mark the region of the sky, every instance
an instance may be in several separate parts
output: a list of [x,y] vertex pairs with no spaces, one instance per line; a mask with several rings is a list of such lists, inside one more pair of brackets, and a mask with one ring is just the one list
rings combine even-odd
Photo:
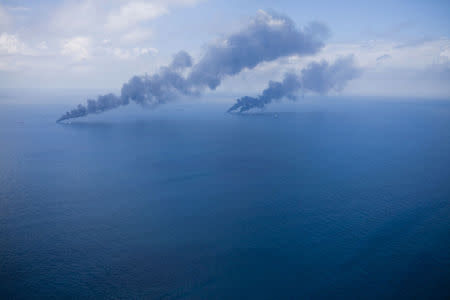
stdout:
[[134,75],[151,74],[169,63],[178,51],[185,50],[193,57],[194,62],[200,60],[210,44],[218,42],[247,24],[260,11],[272,11],[286,15],[300,28],[313,21],[325,24],[331,33],[320,53],[309,56],[293,55],[262,63],[251,69],[246,69],[235,76],[227,77],[212,93],[257,95],[266,87],[269,80],[280,80],[287,71],[299,72],[310,63],[325,60],[332,62],[352,54],[356,64],[362,71],[360,76],[351,81],[337,94],[356,96],[435,98],[450,98],[450,1],[329,1],[323,0],[305,1],[169,0],[85,0],[71,1],[39,0],[1,0],[0,5],[0,88],[84,88],[117,90]]

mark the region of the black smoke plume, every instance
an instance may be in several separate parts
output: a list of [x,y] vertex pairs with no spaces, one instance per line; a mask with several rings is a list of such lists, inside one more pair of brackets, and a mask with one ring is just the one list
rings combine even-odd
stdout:
[[262,109],[266,105],[270,103],[274,100],[278,100],[284,98],[295,100],[299,90],[315,92],[321,94],[325,94],[332,90],[341,90],[349,80],[356,78],[360,74],[360,70],[355,66],[352,55],[347,57],[337,59],[333,64],[323,61],[319,63],[315,62],[309,64],[306,68],[301,71],[301,75],[290,73],[286,73],[282,82],[270,81],[268,86],[261,95],[255,98],[247,96],[237,99],[235,104],[227,112],[244,112],[256,108]]
[[[208,46],[203,56],[197,64],[193,64],[191,56],[184,51],[178,52],[169,66],[161,68],[158,73],[148,76],[135,76],[122,86],[120,97],[112,94],[100,96],[95,100],[88,100],[86,105],[81,104],[61,117],[57,122],[73,118],[83,117],[89,114],[100,113],[124,105],[128,105],[130,101],[145,105],[155,106],[172,100],[181,95],[198,95],[206,88],[213,90],[220,85],[224,77],[236,75],[245,69],[252,69],[260,63],[272,61],[284,56],[295,55],[314,55],[324,47],[324,41],[328,35],[328,30],[324,25],[317,23],[312,23],[301,29],[297,29],[294,23],[289,17],[272,12],[259,11],[246,27],[222,40]],[[187,76],[183,75],[187,70]]]
[[255,98],[249,96],[245,96],[237,100],[237,102],[227,111],[230,112],[237,111],[242,112],[247,111],[254,108],[258,108],[262,109],[265,105],[273,101],[286,97],[291,99],[295,99],[295,94],[301,87],[301,81],[300,77],[293,73],[286,73],[282,82],[270,81],[267,88],[263,91],[262,95]]

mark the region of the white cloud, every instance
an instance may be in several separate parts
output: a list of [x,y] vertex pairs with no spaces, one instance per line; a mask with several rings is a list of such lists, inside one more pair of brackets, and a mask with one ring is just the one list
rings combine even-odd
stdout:
[[2,33],[0,36],[0,54],[6,55],[19,54],[26,54],[27,50],[25,44],[15,35],[6,33]]
[[44,41],[40,42],[37,46],[37,49],[42,50],[46,50],[50,49],[48,47],[48,45],[46,41]]
[[440,55],[441,61],[444,63],[449,63],[450,61],[450,39],[449,39],[444,42],[441,48]]
[[[151,21],[161,16],[169,13],[171,9],[180,6],[192,5],[200,1],[197,0],[90,0],[67,0],[55,8],[50,14],[50,18],[42,32],[47,32],[54,39],[56,43],[63,39],[79,36],[89,37],[93,41],[97,41],[108,40],[108,43],[102,45],[111,48],[115,45],[120,45],[121,50],[117,52],[117,56],[123,57],[128,55],[123,53],[126,50],[131,53],[134,47],[146,47],[153,35],[153,31],[151,27]],[[47,40],[51,45],[52,41],[46,36],[41,37]],[[79,53],[86,53],[86,50]],[[68,49],[65,53],[70,53]]]
[[113,30],[124,30],[128,28],[132,27],[141,22],[151,20],[160,16],[168,13],[168,9],[163,3],[155,2],[156,3],[150,2],[138,1],[140,2],[130,2],[123,5],[116,11],[112,13],[108,16],[107,23],[107,28]]
[[90,50],[91,40],[87,37],[83,37],[79,36],[81,37],[76,37],[69,39],[64,40],[62,45],[61,54],[65,56],[68,56],[72,58],[77,61],[87,60],[90,56]]
[[[100,36],[111,38],[111,36],[120,33],[121,37],[130,41],[140,40],[151,36],[151,31],[148,22],[169,13],[171,9],[181,6],[186,6],[196,4],[200,0],[92,0],[68,0],[55,7],[51,14],[48,22],[43,22],[43,24],[47,24],[45,29],[55,35],[67,35],[71,36],[80,35],[89,35],[101,38]],[[145,28],[141,27],[145,23]]]
[[132,49],[112,48],[111,47],[110,52],[116,57],[120,59],[127,59],[136,58],[140,56],[145,55],[157,54],[158,50],[154,48],[142,48],[136,47]]
[[111,46],[111,40],[107,39],[103,39],[102,44],[103,46],[107,47]]
[[151,47],[149,48],[133,48],[133,52],[137,55],[156,54],[159,52],[156,48],[151,48]]
[[60,5],[55,7],[51,13],[49,21],[45,22],[46,26],[46,31],[52,32],[53,34],[60,35],[80,35],[88,33],[89,31],[93,32],[98,30],[99,26],[103,20],[100,15],[100,7],[97,7],[95,1],[89,0],[85,0],[81,1],[65,1]]
[[129,51],[119,48],[112,48],[111,51],[113,55],[120,59],[128,59],[130,58],[130,54]]
[[125,33],[122,37],[122,41],[129,43],[134,43],[146,40],[152,35],[152,31],[149,29],[145,30],[140,28],[137,28],[135,29]]

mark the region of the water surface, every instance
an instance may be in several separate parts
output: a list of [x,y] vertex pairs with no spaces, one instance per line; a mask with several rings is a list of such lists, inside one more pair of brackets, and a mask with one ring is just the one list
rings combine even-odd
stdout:
[[450,101],[343,101],[338,103],[318,105],[288,113],[279,112],[238,116],[221,113],[228,107],[205,108],[196,113],[192,106],[126,115],[121,110],[68,124],[58,124],[54,122],[64,110],[61,106],[1,105],[0,111],[0,297],[4,299],[80,298],[161,299],[382,299],[448,299],[450,282]]

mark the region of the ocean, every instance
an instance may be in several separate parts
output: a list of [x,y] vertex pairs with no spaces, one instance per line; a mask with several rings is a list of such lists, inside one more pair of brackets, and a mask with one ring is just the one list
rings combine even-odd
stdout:
[[54,123],[71,106],[62,95],[56,104],[25,104],[7,100],[0,98],[0,299],[401,299],[450,299],[450,101],[340,98],[301,99],[296,103],[276,103],[267,111],[245,115],[224,114],[233,101],[199,101],[175,103],[151,110],[129,107],[63,124]]

